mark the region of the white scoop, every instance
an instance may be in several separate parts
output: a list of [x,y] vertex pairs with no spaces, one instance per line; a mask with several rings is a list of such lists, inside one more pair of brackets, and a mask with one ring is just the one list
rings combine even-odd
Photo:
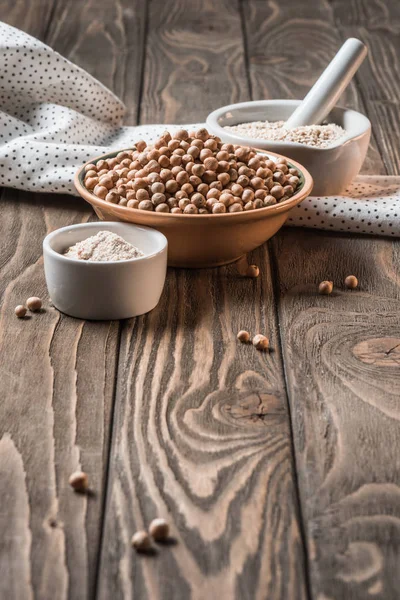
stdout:
[[330,112],[362,63],[367,54],[367,48],[361,41],[355,38],[349,38],[343,45],[298,107],[289,118],[284,126],[288,129],[307,125],[320,124]]

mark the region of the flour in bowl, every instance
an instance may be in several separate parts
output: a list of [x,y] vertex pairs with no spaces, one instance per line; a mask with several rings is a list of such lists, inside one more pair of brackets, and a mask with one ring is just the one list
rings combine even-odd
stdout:
[[127,260],[139,257],[144,256],[143,252],[128,242],[118,235],[109,231],[100,231],[95,235],[75,244],[67,249],[63,254],[70,258],[81,260],[97,262],[104,261],[116,261]]
[[345,135],[345,130],[341,127],[333,123],[318,125],[303,126],[290,129],[284,127],[285,121],[270,122],[268,121],[257,121],[238,124],[233,126],[225,126],[224,128],[228,131],[254,139],[264,139],[273,141],[288,142],[295,142],[318,148],[326,148]]

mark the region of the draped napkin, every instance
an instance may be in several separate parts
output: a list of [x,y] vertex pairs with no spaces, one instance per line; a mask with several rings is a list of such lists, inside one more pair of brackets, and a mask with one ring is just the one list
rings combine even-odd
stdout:
[[[74,173],[83,163],[98,155],[117,149],[129,148],[140,138],[151,144],[166,129],[173,131],[183,125],[152,125],[128,127],[122,125],[126,107],[114,94],[93,77],[38,40],[11,26],[0,22],[0,185],[29,191],[77,194],[73,184]],[[356,179],[343,195],[335,197],[309,197],[291,213],[287,224],[336,231],[343,231],[400,237],[400,177],[364,176]],[[190,128],[204,126],[200,123],[183,126]]]

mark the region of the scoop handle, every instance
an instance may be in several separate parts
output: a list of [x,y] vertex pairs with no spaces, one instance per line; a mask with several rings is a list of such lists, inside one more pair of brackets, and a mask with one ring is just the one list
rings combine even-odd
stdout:
[[335,105],[337,101],[347,86],[362,63],[367,54],[367,47],[359,40],[355,38],[349,38],[340,49],[301,103],[296,109],[286,122],[285,127],[290,128],[321,123]]

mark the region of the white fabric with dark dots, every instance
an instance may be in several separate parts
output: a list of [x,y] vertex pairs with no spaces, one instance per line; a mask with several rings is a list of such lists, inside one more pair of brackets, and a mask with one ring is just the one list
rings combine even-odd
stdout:
[[[92,158],[116,149],[130,148],[139,138],[151,143],[166,129],[172,131],[186,126],[178,125],[150,125],[134,127],[121,126],[126,107],[116,96],[90,75],[36,39],[13,27],[0,22],[0,185],[29,191],[77,194],[73,184],[74,174],[81,165]],[[359,177],[343,196],[320,198],[310,197],[292,212],[287,224],[329,230],[391,236],[400,236],[400,177]],[[190,124],[190,129],[204,124]]]

